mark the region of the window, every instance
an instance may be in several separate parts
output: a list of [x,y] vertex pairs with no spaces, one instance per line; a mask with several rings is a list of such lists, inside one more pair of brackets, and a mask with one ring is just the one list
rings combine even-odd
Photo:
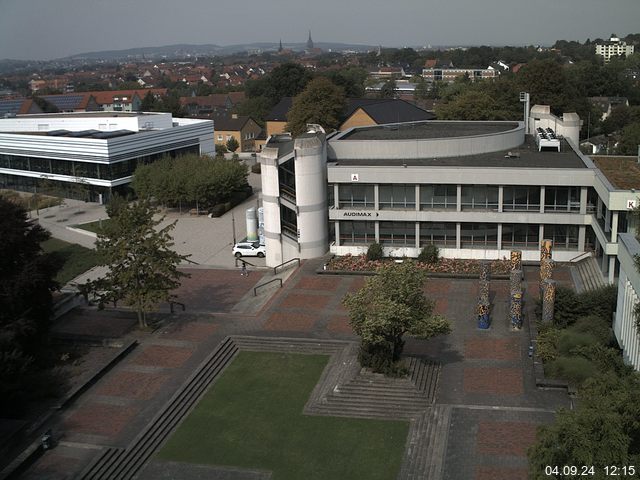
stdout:
[[456,247],[456,223],[448,222],[439,223],[435,222],[424,222],[420,224],[420,246],[422,247],[431,244],[441,247]]
[[218,134],[220,135],[217,136],[217,140],[219,141],[223,141],[223,135]]
[[340,231],[340,245],[366,245],[375,242],[375,222],[361,221],[342,221],[339,223]]
[[476,248],[497,247],[497,235],[498,225],[496,224],[478,223],[461,223],[461,244],[462,248]]
[[339,208],[374,208],[374,185],[361,185],[341,184],[339,187]]
[[503,224],[502,229],[502,248],[519,247],[523,247],[537,249],[539,245],[539,226],[531,224]]
[[580,208],[580,187],[545,187],[545,212],[579,212]]
[[577,250],[578,246],[578,225],[544,225],[544,238],[553,240],[553,248],[560,250]]
[[380,185],[379,190],[379,209],[415,209],[415,185],[409,185],[400,184],[396,185]]
[[420,185],[420,206],[421,210],[440,209],[451,209],[455,210],[457,207],[457,185]]
[[380,243],[384,245],[415,247],[416,245],[415,231],[416,231],[414,222],[380,222],[379,225]]
[[526,186],[505,186],[503,189],[503,211],[539,211],[540,207],[540,187]]
[[474,185],[468,185],[466,186],[462,186],[462,195],[461,204],[463,210],[498,210],[498,186]]

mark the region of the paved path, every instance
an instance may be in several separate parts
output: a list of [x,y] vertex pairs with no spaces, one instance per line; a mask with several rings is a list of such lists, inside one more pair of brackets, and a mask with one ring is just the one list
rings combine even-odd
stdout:
[[[200,265],[219,268],[234,268],[235,260],[231,251],[233,244],[233,226],[235,222],[236,238],[240,240],[246,237],[246,226],[245,213],[248,208],[256,207],[261,186],[259,175],[251,173],[248,180],[254,189],[254,194],[247,200],[219,218],[209,218],[204,215],[196,217],[172,211],[166,214],[165,222],[160,225],[160,228],[171,222],[177,221],[176,226],[172,233],[177,252],[190,255],[190,261]],[[37,218],[42,226],[50,231],[53,237],[90,248],[94,248],[95,236],[81,230],[68,228],[108,218],[104,207],[98,204],[66,199],[62,205],[40,210],[39,214],[31,212],[32,217]],[[265,260],[252,257],[248,260],[254,265],[265,266]]]
[[[25,475],[26,479],[55,480],[70,478],[90,461],[103,446],[126,447],[226,335],[238,335],[357,340],[349,327],[347,313],[340,302],[344,295],[361,287],[366,278],[358,276],[319,275],[315,273],[322,261],[306,261],[299,269],[292,271],[282,290],[275,290],[251,304],[252,288],[267,278],[256,272],[242,278],[237,270],[212,270],[194,269],[192,278],[181,288],[181,295],[188,299],[186,313],[161,314],[165,325],[153,333],[139,334],[140,346],[88,391],[81,399],[58,419],[55,430],[64,434],[60,446],[44,455]],[[540,391],[535,388],[531,360],[527,355],[529,340],[526,325],[521,332],[510,332],[506,316],[508,281],[491,281],[491,295],[493,299],[492,328],[488,331],[477,331],[473,314],[478,291],[476,280],[431,279],[424,289],[435,300],[437,311],[446,315],[454,325],[454,332],[446,337],[426,341],[409,339],[405,352],[442,363],[439,386],[435,398],[434,421],[441,420],[437,428],[438,444],[433,446],[441,455],[441,465],[433,478],[472,480],[507,478],[514,480],[527,478],[526,449],[534,442],[536,426],[552,421],[555,408],[569,405],[567,395],[560,392]],[[530,292],[535,290],[535,270],[526,269],[527,302],[532,302]],[[569,274],[559,267],[556,278],[569,280]]]

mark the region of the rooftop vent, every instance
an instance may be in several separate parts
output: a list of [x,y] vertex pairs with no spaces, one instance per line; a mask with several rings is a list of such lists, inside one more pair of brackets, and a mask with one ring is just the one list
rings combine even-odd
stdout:
[[550,128],[546,128],[538,127],[536,130],[536,144],[538,148],[538,151],[540,151],[544,148],[552,148],[557,149],[558,153],[560,150],[560,141],[557,137],[554,131]]

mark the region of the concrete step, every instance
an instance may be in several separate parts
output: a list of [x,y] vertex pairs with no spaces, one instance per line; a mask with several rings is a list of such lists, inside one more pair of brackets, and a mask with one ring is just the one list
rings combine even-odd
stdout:
[[133,478],[139,470],[153,454],[157,448],[190,409],[204,393],[209,386],[231,361],[239,349],[231,339],[227,338],[218,347],[200,369],[190,376],[183,386],[172,398],[167,405],[134,440],[127,449],[119,452],[105,452],[78,478],[96,480],[128,480]]
[[435,399],[441,368],[441,364],[436,362],[429,361],[415,357],[410,357],[410,379],[417,389],[422,392],[433,402]]
[[324,341],[320,342],[308,339],[273,339],[261,337],[242,337],[232,337],[238,348],[255,351],[284,351],[298,353],[327,354],[333,354],[345,348],[346,344],[342,342],[338,342]]

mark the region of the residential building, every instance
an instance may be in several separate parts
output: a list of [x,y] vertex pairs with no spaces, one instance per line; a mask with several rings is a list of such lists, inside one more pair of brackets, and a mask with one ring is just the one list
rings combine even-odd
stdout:
[[628,56],[634,54],[634,45],[627,44],[626,42],[621,40],[614,34],[613,34],[608,41],[605,41],[596,45],[595,50],[596,55],[603,57],[604,62],[608,63],[612,57],[619,56]]
[[231,112],[237,105],[243,101],[245,97],[244,92],[232,92],[224,94],[213,94],[206,96],[200,96],[180,97],[180,104],[185,110],[187,116],[200,117],[212,117],[210,116]]
[[172,118],[170,113],[85,112],[81,113],[24,115],[0,120],[0,188],[37,192],[46,185],[69,197],[79,197],[78,187],[83,187],[82,198],[98,201],[106,201],[113,192],[126,193],[136,166],[152,162],[166,155],[175,156],[188,153],[214,155],[213,124],[211,120]]
[[[361,98],[348,98],[343,122],[338,129],[343,130],[354,127],[376,125],[388,123],[400,123],[404,122],[435,119],[435,115],[416,106],[404,100],[396,99]],[[288,112],[292,105],[293,97],[284,97],[271,111],[266,119],[266,131],[267,137],[273,135],[284,133],[286,128]]]
[[603,112],[600,120],[605,120],[611,113],[614,108],[621,106],[629,106],[628,98],[624,97],[588,97],[591,104],[599,108]]
[[424,68],[422,71],[422,75],[424,79],[430,82],[440,81],[449,83],[453,83],[456,79],[467,76],[473,81],[478,80],[493,79],[497,76],[496,71],[493,67],[484,68],[456,68],[452,66],[443,66],[441,67],[434,67]]
[[235,138],[239,145],[238,152],[252,152],[256,151],[255,141],[263,129],[249,116],[239,116],[236,114],[229,115],[214,117],[215,133],[215,144],[220,145],[225,145],[231,138]]

